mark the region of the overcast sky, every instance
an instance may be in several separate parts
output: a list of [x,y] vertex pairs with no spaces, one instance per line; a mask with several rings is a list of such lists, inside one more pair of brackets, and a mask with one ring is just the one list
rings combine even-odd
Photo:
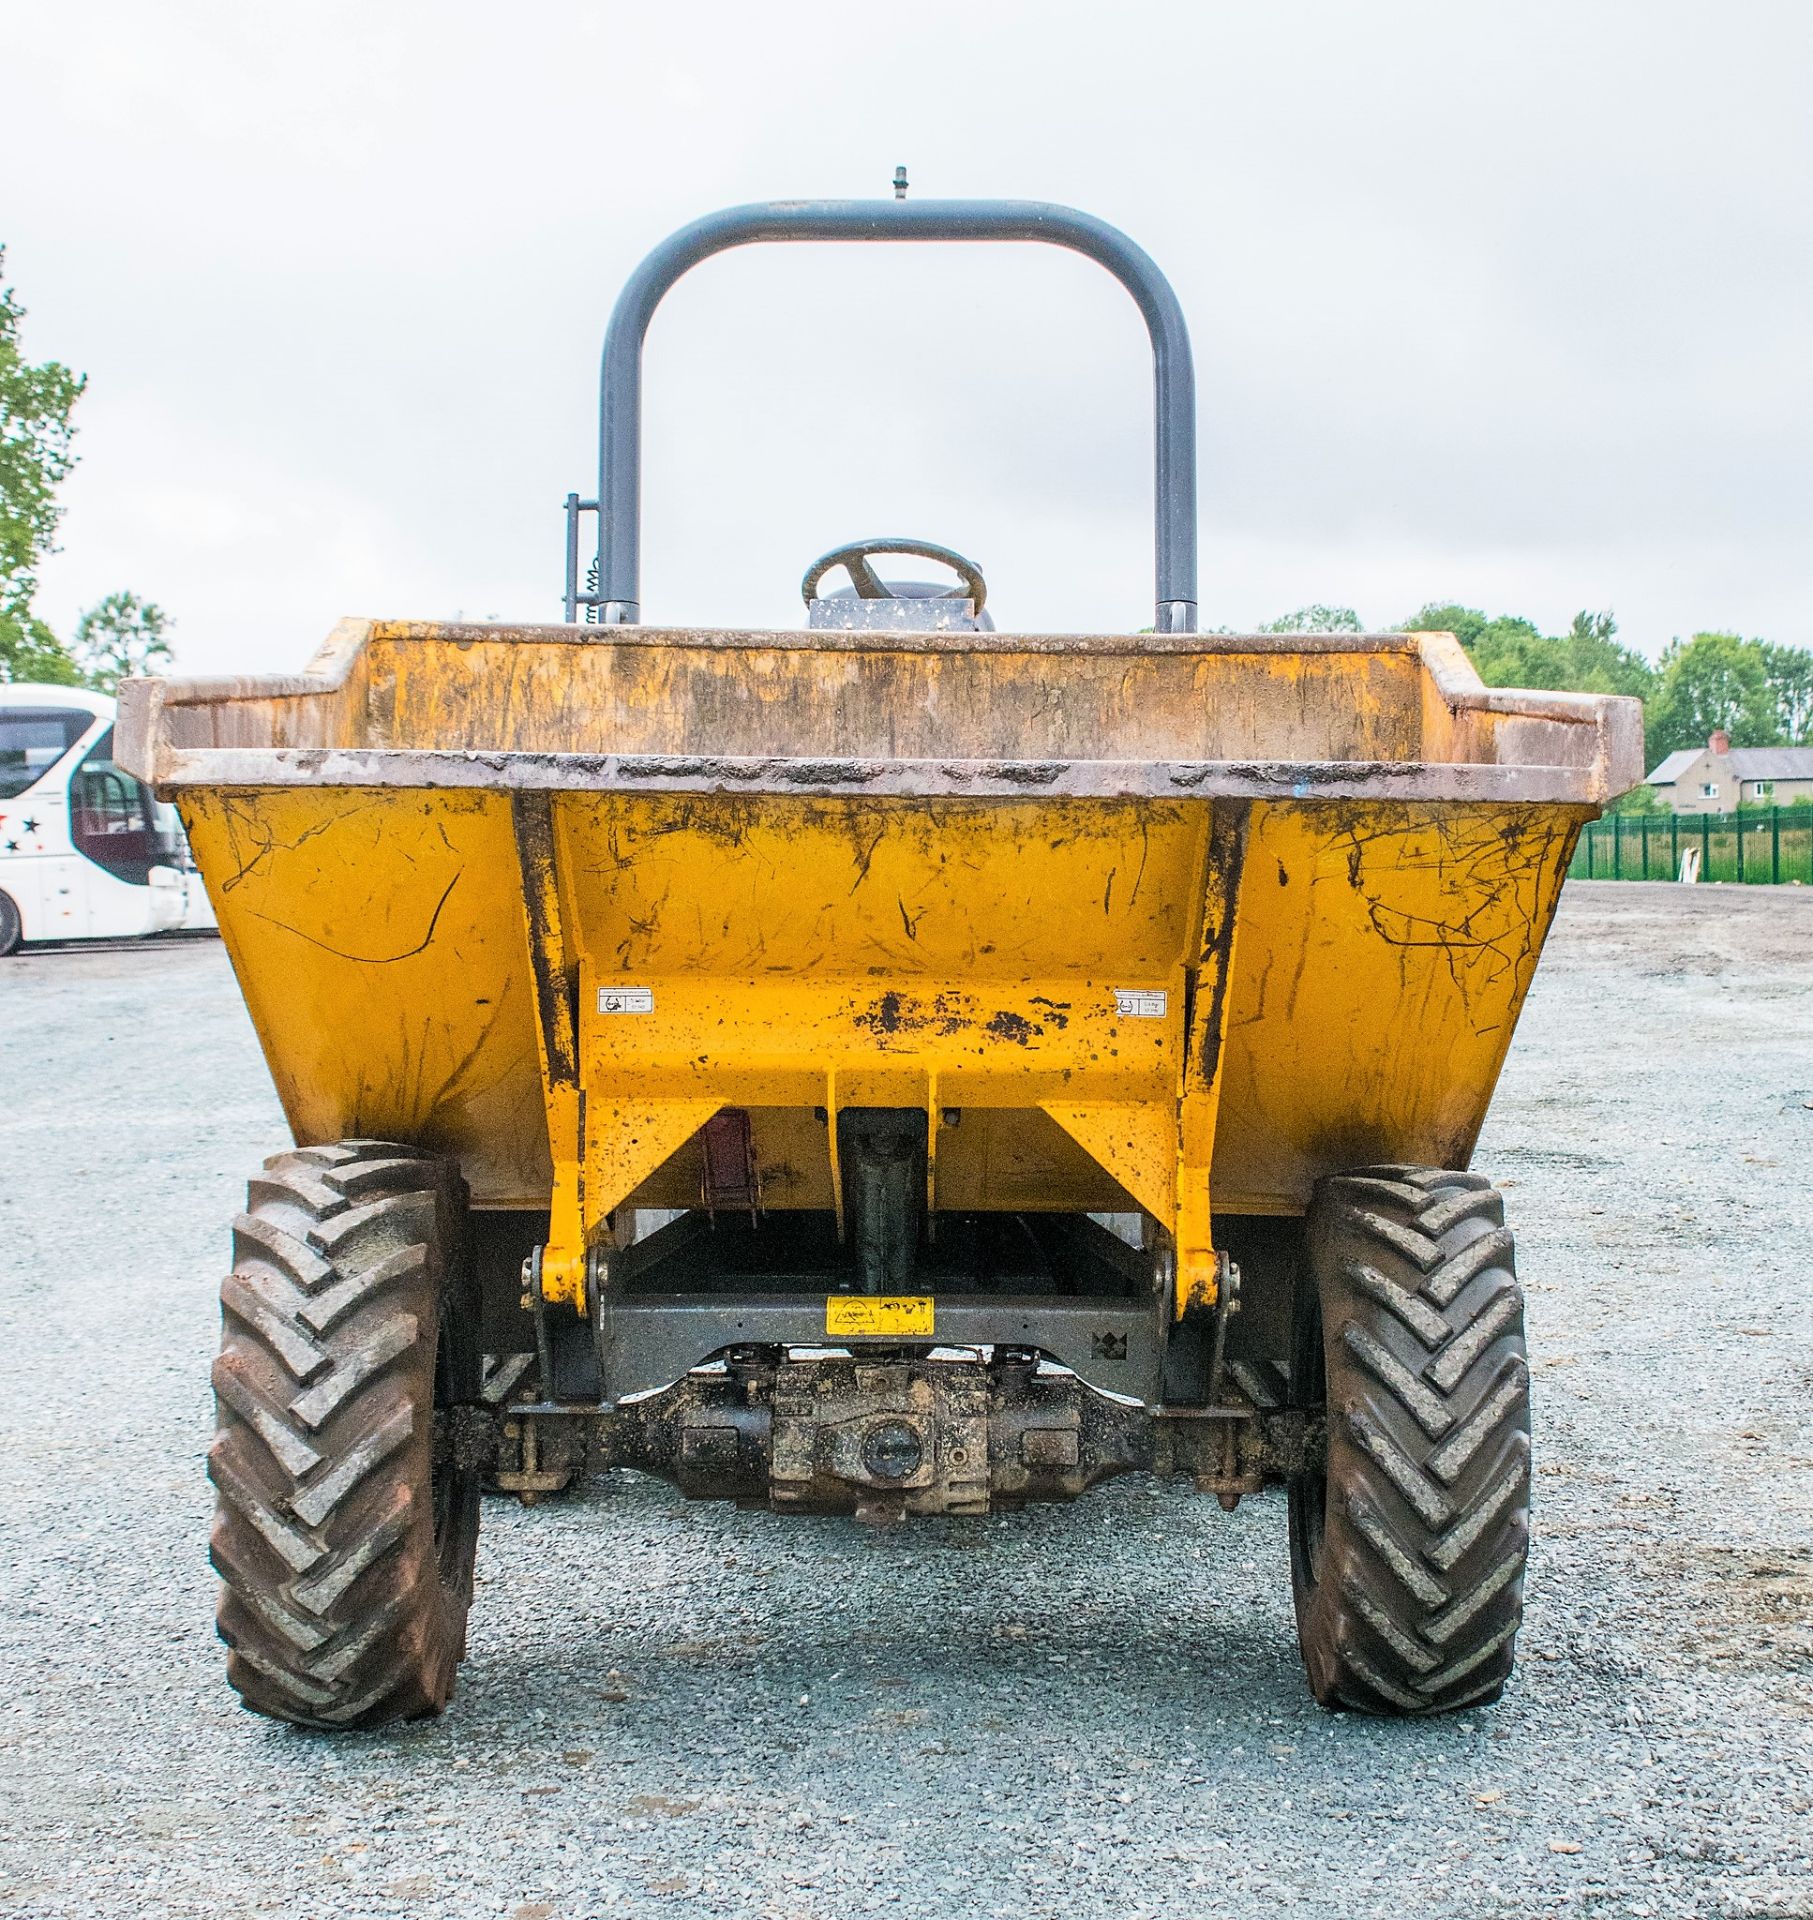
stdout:
[[[646,249],[696,213],[747,199],[882,194],[902,161],[918,194],[1067,200],[1123,226],[1171,275],[1192,325],[1200,386],[1203,624],[1246,625],[1315,599],[1352,605],[1381,628],[1439,597],[1564,625],[1576,609],[1610,607],[1640,649],[1710,625],[1813,645],[1813,7],[1802,0],[1583,0],[1511,6],[1352,0],[629,4],[560,0],[439,4],[0,0],[9,65],[0,227],[32,354],[88,373],[61,553],[45,568],[41,609],[65,635],[82,605],[128,586],[169,610],[182,671],[296,667],[342,614],[559,619],[563,495],[595,486],[597,353],[615,291]],[[652,327],[646,385],[644,617],[652,622],[798,625],[797,578],[818,551],[871,531],[922,534],[977,556],[1003,627],[1123,630],[1150,623],[1150,354],[1134,308],[1100,268],[1049,249],[748,249],[695,270]]]

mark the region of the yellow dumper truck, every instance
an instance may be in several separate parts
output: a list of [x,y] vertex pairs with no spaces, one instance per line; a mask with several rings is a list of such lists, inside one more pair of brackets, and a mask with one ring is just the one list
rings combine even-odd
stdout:
[[[1527,1540],[1528,1406],[1520,1296],[1499,1194],[1467,1165],[1582,824],[1642,775],[1639,709],[1629,699],[1487,690],[1446,634],[1204,636],[1196,625],[1194,390],[1184,318],[1155,264],[1116,229],[1061,206],[894,200],[737,207],[674,234],[631,277],[607,334],[598,497],[569,496],[565,623],[539,627],[349,620],[298,676],[128,683],[121,758],[179,807],[297,1144],[253,1176],[222,1295],[213,1547],[230,1681],[253,1708],[302,1725],[357,1728],[442,1709],[463,1652],[482,1485],[532,1498],[611,1467],[661,1474],[695,1497],[889,1522],[1072,1498],[1125,1471],[1183,1477],[1224,1504],[1285,1483],[1300,1646],[1319,1701],[1385,1715],[1434,1713],[1494,1698],[1511,1672]],[[856,541],[809,569],[801,631],[692,631],[641,625],[637,543],[641,347],[650,316],[681,272],[730,245],[806,241],[1045,241],[1094,257],[1131,291],[1154,344],[1157,432],[1156,610],[1113,635],[997,632],[977,566],[923,540]],[[950,564],[948,584],[893,580],[888,554]],[[597,565],[581,579],[580,525],[597,513]]]

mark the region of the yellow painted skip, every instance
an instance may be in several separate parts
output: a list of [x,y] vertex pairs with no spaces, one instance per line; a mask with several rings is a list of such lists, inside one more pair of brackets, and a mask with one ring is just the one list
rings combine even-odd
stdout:
[[582,1300],[587,1254],[622,1206],[699,1204],[698,1128],[726,1105],[748,1114],[764,1207],[839,1208],[835,1115],[846,1105],[919,1106],[927,1115],[930,1203],[940,1209],[1146,1211],[1176,1247],[1179,1311],[1212,1299],[1217,1215],[1300,1211],[1321,1174],[1380,1161],[1464,1164],[1482,1120],[1582,822],[1642,772],[1635,706],[1608,698],[1488,691],[1445,637],[897,636],[884,642],[794,636],[351,625],[304,676],[278,681],[132,683],[121,704],[122,751],[178,802],[296,1138],[394,1137],[455,1156],[479,1206],[550,1210],[544,1273],[555,1295]]

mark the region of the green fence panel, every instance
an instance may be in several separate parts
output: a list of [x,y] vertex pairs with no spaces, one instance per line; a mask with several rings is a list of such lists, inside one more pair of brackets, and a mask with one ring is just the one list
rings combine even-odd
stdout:
[[1613,815],[1585,826],[1568,870],[1570,878],[1669,880],[1678,879],[1683,851],[1698,847],[1702,881],[1752,885],[1813,884],[1813,806],[1746,810],[1731,814]]

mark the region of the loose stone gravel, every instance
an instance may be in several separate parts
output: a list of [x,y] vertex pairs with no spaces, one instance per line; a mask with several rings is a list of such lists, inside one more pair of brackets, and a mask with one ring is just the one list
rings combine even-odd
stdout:
[[1320,1713],[1304,1690],[1292,1634],[1281,1496],[1252,1500],[1231,1518],[1179,1489],[1122,1482],[1075,1506],[871,1536],[853,1523],[737,1514],[625,1476],[536,1511],[488,1503],[468,1664],[446,1719],[376,1735],[321,1739],[266,1724],[236,1708],[212,1633],[205,1449],[217,1284],[245,1174],[287,1137],[221,949],[212,943],[46,952],[0,963],[0,1910],[27,1915],[494,1916],[555,1920],[601,1915],[1209,1916],[1813,1916],[1813,895],[1782,891],[1572,884],[1475,1163],[1504,1183],[1528,1292],[1537,1424],[1536,1540],[1519,1674],[1503,1703],[1446,1722],[1391,1724]]

